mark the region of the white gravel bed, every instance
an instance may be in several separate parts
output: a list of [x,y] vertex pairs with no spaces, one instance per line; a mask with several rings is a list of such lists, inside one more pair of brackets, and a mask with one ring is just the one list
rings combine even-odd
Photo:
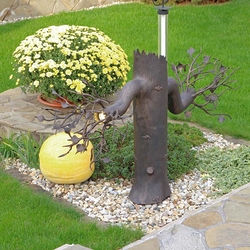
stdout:
[[[140,227],[145,233],[149,233],[181,217],[189,211],[192,211],[200,207],[205,205],[212,200],[212,194],[216,192],[212,178],[203,178],[202,174],[197,169],[191,173],[184,176],[175,182],[170,182],[172,195],[161,203],[150,205],[140,205],[134,204],[127,198],[132,186],[132,182],[122,179],[116,180],[110,180],[102,179],[95,181],[90,180],[82,183],[71,185],[63,185],[55,184],[45,179],[40,170],[32,169],[19,161],[14,161],[6,165],[6,169],[16,168],[22,173],[31,177],[32,179],[31,183],[40,186],[45,190],[49,192],[54,196],[67,200],[84,211],[88,216],[104,222],[120,225],[128,225],[134,227]],[[194,150],[204,150],[209,147],[217,146],[221,148],[229,148],[233,149],[240,146],[224,140],[222,136],[210,133],[203,133],[209,142],[203,144],[199,147],[194,148]]]

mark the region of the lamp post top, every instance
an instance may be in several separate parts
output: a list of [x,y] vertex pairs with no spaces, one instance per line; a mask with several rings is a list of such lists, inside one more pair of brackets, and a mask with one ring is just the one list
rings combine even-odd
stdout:
[[152,0],[153,4],[155,5],[157,10],[158,10],[158,14],[162,15],[166,15],[168,14],[168,10],[172,8],[168,6],[164,6],[166,5],[164,4],[168,2],[168,0]]

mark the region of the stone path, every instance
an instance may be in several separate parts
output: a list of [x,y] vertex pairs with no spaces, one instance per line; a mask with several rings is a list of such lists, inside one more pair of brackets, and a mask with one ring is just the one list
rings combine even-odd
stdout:
[[[56,133],[53,129],[53,121],[47,122],[41,122],[35,117],[39,115],[43,115],[47,118],[51,118],[53,117],[49,112],[44,109],[49,108],[38,101],[38,94],[23,94],[19,86],[18,88],[11,89],[4,92],[0,93],[0,136],[6,135],[8,136],[12,133],[21,132],[25,132],[29,131],[35,138],[39,138],[40,135],[45,136]],[[80,121],[75,130],[81,128],[84,123],[84,120]],[[64,113],[67,112],[67,109],[54,109]],[[131,114],[132,110],[128,110],[127,115]],[[121,121],[117,121],[116,124],[122,123]]]
[[163,228],[145,236],[140,240],[129,245],[123,248],[123,250],[176,250],[250,250],[250,183],[214,201],[206,207],[197,210],[174,222],[169,224]]
[[20,131],[26,132],[28,131],[35,136],[37,136],[40,134],[50,134],[55,132],[52,129],[52,123],[42,123],[38,121],[35,117],[40,114],[49,115],[45,110],[41,109],[46,107],[39,103],[37,98],[37,94],[32,94],[26,95],[22,92],[20,88],[14,88],[16,89],[11,89],[4,92],[0,94],[0,122],[1,120],[0,127],[0,135],[9,135],[14,132],[18,132]]
[[27,18],[33,18],[39,16],[43,16],[52,15],[63,11],[68,12],[73,10],[74,11],[85,9],[90,9],[104,7],[111,5],[118,4],[129,3],[135,1],[123,0],[125,1],[109,0],[87,0],[89,1],[83,0],[74,1],[62,0],[53,0],[55,1],[47,0],[40,1],[34,0],[24,1],[20,1],[0,0],[0,25],[3,21],[3,23],[20,20]]
[[[213,250],[250,250],[250,183],[212,202],[207,206],[188,214],[182,218],[167,225],[143,237],[142,239],[124,247],[123,250]],[[7,135],[14,131],[29,131],[34,135],[53,133],[52,127],[51,123],[40,123],[34,116],[47,111],[42,110],[42,105],[37,100],[37,95],[24,95],[19,88],[6,91],[0,94],[0,135]],[[87,249],[78,245],[76,246],[66,246],[62,249]]]

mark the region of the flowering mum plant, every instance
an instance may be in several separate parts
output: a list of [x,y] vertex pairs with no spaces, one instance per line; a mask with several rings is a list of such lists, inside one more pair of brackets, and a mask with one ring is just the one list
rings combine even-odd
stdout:
[[127,74],[130,69],[127,59],[127,56],[121,47],[113,42],[109,37],[99,30],[95,28],[82,26],[72,26],[64,25],[62,26],[52,26],[38,30],[35,34],[25,38],[15,50],[13,54],[14,58],[14,73],[10,78],[14,77],[16,81],[16,85],[21,87],[24,92],[40,93],[47,97],[52,97],[55,92],[59,95],[68,99],[69,101],[76,102],[82,98],[81,93],[85,93],[104,97],[114,93],[127,81]]

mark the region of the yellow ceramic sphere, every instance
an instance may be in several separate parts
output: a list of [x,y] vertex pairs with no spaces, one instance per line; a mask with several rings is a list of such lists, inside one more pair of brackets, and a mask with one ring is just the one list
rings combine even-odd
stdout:
[[39,156],[40,164],[40,168],[43,175],[50,181],[59,184],[73,184],[83,182],[90,178],[94,171],[94,162],[91,163],[91,154],[93,154],[93,147],[90,141],[85,152],[76,154],[76,146],[74,146],[70,152],[66,155],[62,157],[59,156],[66,153],[69,148],[64,146],[71,144],[71,141],[67,141],[70,139],[69,135],[63,132],[61,132],[56,134],[49,137],[43,144],[40,150]]

